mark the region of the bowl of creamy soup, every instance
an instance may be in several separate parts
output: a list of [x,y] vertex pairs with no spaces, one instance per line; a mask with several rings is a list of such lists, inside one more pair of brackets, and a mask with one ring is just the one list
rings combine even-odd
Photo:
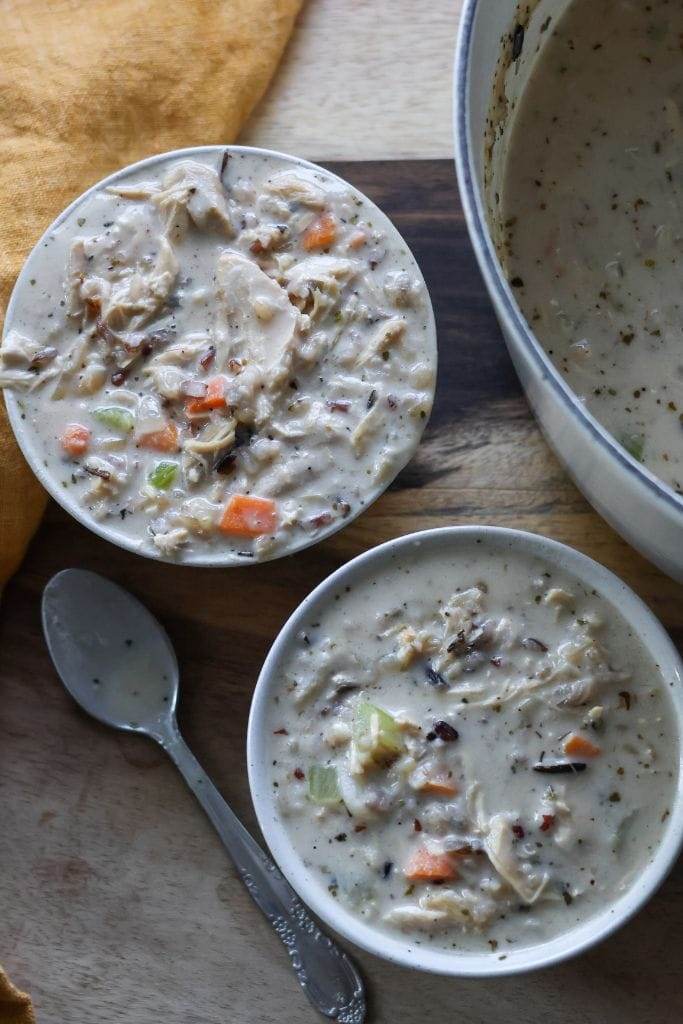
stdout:
[[627,0],[547,0],[523,5],[469,0],[464,5],[456,58],[456,158],[462,200],[475,250],[517,371],[548,440],[590,501],[628,541],[672,576],[683,580],[683,346],[678,276],[683,247],[681,162],[683,93],[680,65],[683,7],[660,0],[645,4]]
[[320,167],[284,154],[242,147],[204,147],[157,156],[117,172],[82,195],[51,226],[28,258],[9,303],[0,353],[0,376],[10,420],[28,462],[51,495],[86,526],[118,545],[154,558],[194,564],[236,565],[290,554],[340,529],[378,497],[412,455],[428,419],[435,386],[437,336],[429,296],[415,259],[389,219],[353,186]]
[[277,861],[297,891],[323,920],[365,949],[411,967],[452,975],[509,974],[553,963],[586,949],[621,925],[651,896],[679,853],[683,832],[680,738],[683,704],[681,659],[660,624],[631,590],[603,567],[564,545],[525,532],[485,527],[455,527],[408,535],[362,554],[329,577],[299,607],[273,645],[255,690],[248,731],[248,775],[259,824]]

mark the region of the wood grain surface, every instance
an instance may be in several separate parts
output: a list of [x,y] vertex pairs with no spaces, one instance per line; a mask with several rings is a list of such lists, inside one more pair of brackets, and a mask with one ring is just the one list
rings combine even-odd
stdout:
[[[245,730],[252,688],[272,638],[299,601],[332,570],[369,546],[416,529],[454,523],[493,523],[535,530],[574,545],[622,575],[663,620],[680,646],[683,642],[683,588],[662,576],[618,538],[587,505],[548,450],[528,410],[504,347],[467,241],[450,161],[334,164],[337,170],[381,204],[406,236],[423,268],[435,305],[439,333],[440,365],[436,407],[424,442],[412,463],[373,508],[336,537],[294,557],[270,564],[220,571],[156,564],[123,552],[90,534],[53,505],[21,569],[6,590],[0,613],[0,955],[16,983],[33,993],[42,1024],[264,1024],[314,1021],[281,947],[242,888],[210,826],[171,764],[150,741],[109,731],[79,712],[61,688],[49,661],[39,626],[39,599],[50,575],[67,565],[96,569],[132,589],[165,624],[178,651],[182,672],[181,725],[193,750],[246,823],[255,828],[245,774]],[[369,986],[372,1021],[390,1024],[478,1024],[505,1019],[540,1024],[677,1024],[683,1017],[683,992],[679,980],[683,922],[683,868],[680,864],[648,907],[611,939],[578,960],[539,974],[501,980],[449,980],[410,972],[357,952]]]
[[451,120],[451,76],[454,42],[463,0],[306,0],[282,62],[265,97],[242,134],[241,142],[329,160],[382,158],[446,158],[454,153]]

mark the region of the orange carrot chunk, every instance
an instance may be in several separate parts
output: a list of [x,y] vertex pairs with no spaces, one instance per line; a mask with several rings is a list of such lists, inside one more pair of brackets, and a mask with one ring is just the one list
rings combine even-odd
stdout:
[[67,425],[61,438],[61,445],[63,450],[72,457],[78,457],[84,455],[89,446],[91,434],[89,429],[81,424],[77,423],[72,423]]
[[164,427],[159,430],[148,433],[139,438],[139,446],[161,452],[173,452],[178,450],[178,429],[174,422],[168,422]]
[[254,537],[275,532],[278,524],[277,507],[273,500],[247,495],[236,494],[231,496],[226,505],[219,523],[219,529],[226,534],[245,537]]
[[424,881],[441,882],[456,879],[458,874],[451,855],[447,853],[439,854],[432,853],[425,847],[420,847],[411,856],[404,870],[406,878],[411,881]]
[[212,410],[226,406],[225,395],[225,382],[224,378],[219,376],[211,379],[207,382],[207,394],[200,398],[189,399],[186,404],[187,413],[194,414],[211,411]]
[[565,740],[563,746],[564,752],[570,756],[589,757],[595,757],[601,754],[601,748],[593,743],[589,740],[577,733],[571,733]]
[[326,211],[322,213],[314,219],[305,231],[302,237],[302,245],[305,250],[310,251],[318,249],[327,249],[334,243],[336,236],[336,221],[334,217],[331,213]]
[[458,789],[453,780],[444,771],[424,778],[419,787],[421,791],[445,795],[457,795]]

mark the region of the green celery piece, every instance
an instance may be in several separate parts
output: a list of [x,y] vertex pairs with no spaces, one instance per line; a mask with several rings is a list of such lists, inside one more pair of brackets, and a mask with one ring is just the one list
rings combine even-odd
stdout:
[[636,460],[642,463],[645,443],[645,437],[641,434],[626,434],[621,437],[621,444]]
[[341,802],[341,793],[339,787],[337,769],[333,766],[312,765],[308,772],[309,792],[310,799],[317,804],[324,805],[333,805]]
[[93,412],[93,417],[100,422],[111,429],[119,433],[124,434],[131,432],[134,426],[134,418],[132,413],[127,409],[115,406],[113,407],[104,407],[96,408]]
[[[359,702],[356,708],[353,731],[356,742],[363,746],[371,747],[373,751],[382,756],[400,754],[404,748],[402,736],[394,718],[383,709],[369,702]],[[376,716],[378,725],[377,737],[372,738],[372,720]]]
[[159,461],[149,475],[148,479],[150,484],[157,489],[162,490],[166,489],[174,482],[178,469],[178,463],[169,461]]

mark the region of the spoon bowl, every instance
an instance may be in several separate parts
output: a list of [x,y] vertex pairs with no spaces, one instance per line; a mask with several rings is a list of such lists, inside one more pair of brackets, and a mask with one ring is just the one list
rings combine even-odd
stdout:
[[45,587],[42,604],[42,621],[49,652],[65,688],[83,709],[104,724],[121,729],[143,733],[159,740],[175,715],[179,683],[178,664],[171,642],[161,625],[139,601],[116,584],[93,572],[79,569],[66,569],[54,576]]

